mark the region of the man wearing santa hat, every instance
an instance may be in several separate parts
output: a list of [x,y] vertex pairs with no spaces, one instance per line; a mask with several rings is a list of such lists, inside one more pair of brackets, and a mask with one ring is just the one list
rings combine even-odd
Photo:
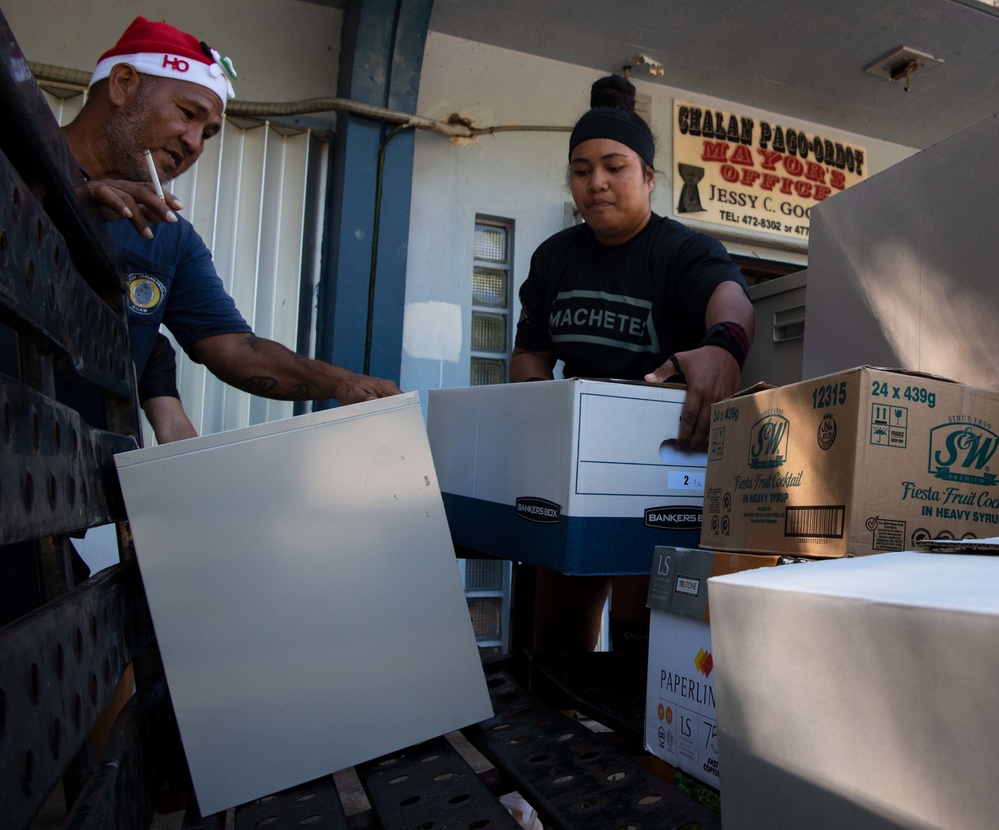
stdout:
[[208,140],[220,131],[227,99],[234,97],[231,80],[236,78],[231,62],[202,41],[169,25],[136,18],[114,47],[101,56],[91,79],[88,100],[75,120],[64,128],[64,136],[106,219],[117,219],[108,225],[128,267],[128,308],[133,357],[137,376],[141,376],[161,323],[166,326],[189,355],[227,383],[254,394],[285,400],[335,399],[344,405],[400,393],[394,382],[357,373],[324,362],[307,359],[273,341],[257,337],[237,309],[214,268],[209,250],[190,223],[175,213],[184,207],[169,191],[160,196],[159,180],[171,180],[195,164]]

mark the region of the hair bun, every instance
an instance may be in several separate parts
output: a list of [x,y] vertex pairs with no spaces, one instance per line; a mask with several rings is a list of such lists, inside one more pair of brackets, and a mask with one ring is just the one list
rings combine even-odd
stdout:
[[636,89],[630,81],[621,75],[615,74],[596,80],[591,86],[590,108],[607,107],[620,108],[632,113],[635,109],[635,101]]

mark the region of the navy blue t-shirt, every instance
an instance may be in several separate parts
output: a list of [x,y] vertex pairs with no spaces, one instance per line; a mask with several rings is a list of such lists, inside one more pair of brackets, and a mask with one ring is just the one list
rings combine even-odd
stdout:
[[179,222],[153,224],[154,239],[147,239],[139,235],[128,220],[113,221],[109,226],[112,237],[118,246],[127,269],[126,280],[128,287],[128,317],[132,354],[137,376],[141,376],[155,342],[160,325],[165,325],[188,354],[196,340],[216,335],[252,331],[227,292],[214,266],[210,252],[189,221],[179,216]]
[[163,334],[158,332],[153,347],[142,372],[137,381],[137,391],[140,404],[150,399],[158,397],[167,397],[180,398],[177,386],[177,376],[175,352],[170,342]]
[[722,282],[733,281],[746,290],[745,279],[720,242],[707,235],[694,231],[673,220],[653,214],[644,229],[622,245],[606,246],[599,243],[588,225],[580,224],[555,234],[540,245],[532,257],[529,276],[520,289],[521,311],[515,345],[526,350],[551,352],[564,362],[564,377],[600,377],[639,380],[663,364],[672,353],[695,348],[705,334],[705,312],[712,293]]

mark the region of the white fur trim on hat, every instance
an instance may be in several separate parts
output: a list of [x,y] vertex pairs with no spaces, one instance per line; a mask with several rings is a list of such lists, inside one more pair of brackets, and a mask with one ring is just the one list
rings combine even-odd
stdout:
[[182,56],[166,53],[142,53],[130,55],[117,55],[103,59],[97,64],[88,86],[109,76],[114,66],[123,63],[131,65],[137,72],[144,74],[196,83],[209,89],[219,97],[224,112],[227,98],[235,98],[232,84],[220,65],[215,62],[205,63]]

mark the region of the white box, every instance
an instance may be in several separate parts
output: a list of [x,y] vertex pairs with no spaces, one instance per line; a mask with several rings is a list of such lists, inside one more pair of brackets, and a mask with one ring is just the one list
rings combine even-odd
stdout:
[[999,388],[999,354],[990,335],[999,316],[999,296],[995,284],[995,266],[999,258],[999,235],[993,231],[993,217],[999,215],[999,171],[994,151],[999,142],[999,115],[991,115],[815,205],[811,210],[808,256],[808,317],[802,355],[803,379],[821,376],[863,364],[899,367],[941,376],[984,388]]
[[710,582],[723,821],[726,830],[753,828],[951,828],[992,830],[999,815],[999,762],[996,750],[999,722],[995,688],[999,672],[999,560],[996,556],[900,552],[848,559],[817,561],[802,567],[772,568],[713,578]]
[[656,547],[647,605],[650,609],[650,625],[645,717],[645,748],[654,755],[715,788],[719,788],[719,771],[714,684],[714,664],[709,609],[709,578],[715,575],[778,565],[788,560],[778,556],[727,553],[668,547]]
[[116,460],[146,593],[199,805],[206,816],[490,717],[492,713],[416,394],[409,394],[118,455]]
[[681,387],[658,384],[570,379],[429,391],[428,432],[453,538],[457,545],[574,574],[648,574],[656,544],[696,546],[699,539],[706,453],[678,451],[674,444],[686,391]]

